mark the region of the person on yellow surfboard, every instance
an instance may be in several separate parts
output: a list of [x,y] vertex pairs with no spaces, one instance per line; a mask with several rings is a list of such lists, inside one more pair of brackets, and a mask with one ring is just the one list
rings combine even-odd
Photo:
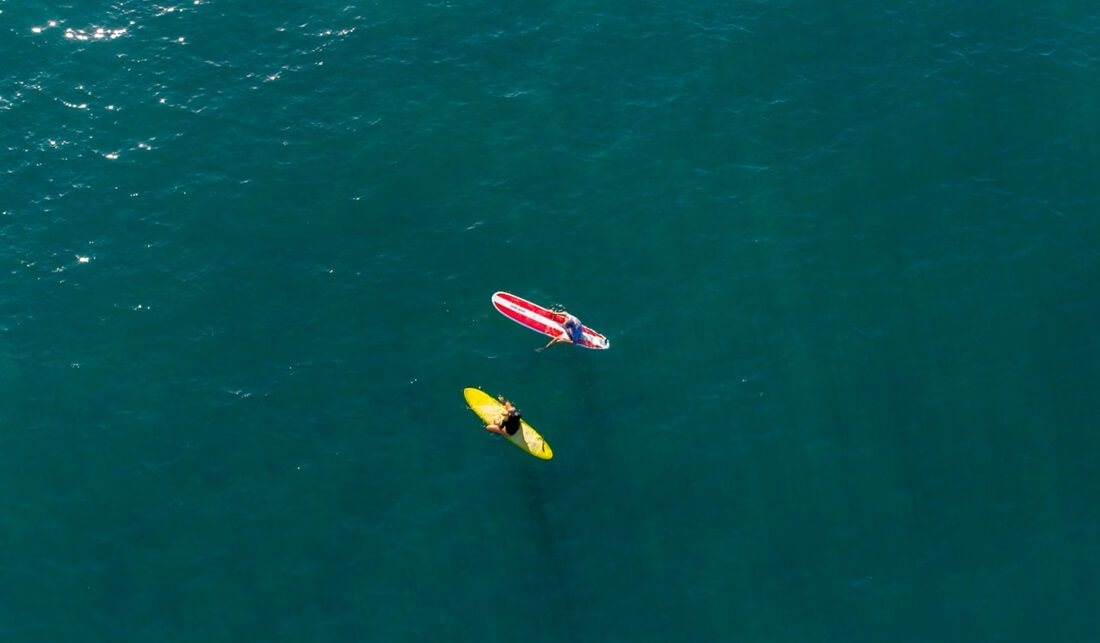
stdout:
[[503,412],[500,419],[494,424],[490,424],[486,425],[485,429],[490,432],[506,436],[512,436],[520,429],[522,416],[519,410],[515,408],[511,402],[504,399],[503,396],[498,395],[497,400],[504,404]]

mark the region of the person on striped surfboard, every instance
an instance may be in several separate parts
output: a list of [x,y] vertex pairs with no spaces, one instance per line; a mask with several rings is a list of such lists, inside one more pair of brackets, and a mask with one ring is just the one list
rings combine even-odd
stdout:
[[561,313],[565,315],[565,320],[563,321],[564,331],[559,335],[550,340],[546,345],[535,350],[540,352],[558,342],[577,343],[581,341],[583,333],[583,326],[580,320],[575,316],[563,310]]

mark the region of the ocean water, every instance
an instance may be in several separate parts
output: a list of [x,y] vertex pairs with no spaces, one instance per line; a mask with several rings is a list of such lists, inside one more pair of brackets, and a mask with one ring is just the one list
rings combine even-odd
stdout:
[[[0,245],[0,641],[1096,641],[1100,628],[1099,250],[1100,10],[1095,3],[805,2],[288,2],[269,5],[200,0],[176,4],[92,0],[74,3],[0,1]],[[496,289],[567,308],[612,340],[608,352],[555,346],[497,314],[488,302]],[[466,385],[509,396],[555,449],[553,461],[539,462],[484,431],[461,397]]]

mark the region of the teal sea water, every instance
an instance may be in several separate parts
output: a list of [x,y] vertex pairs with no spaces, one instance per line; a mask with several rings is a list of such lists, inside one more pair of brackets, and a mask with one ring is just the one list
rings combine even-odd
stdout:
[[[1100,191],[1100,10],[1095,2],[682,2],[226,2],[20,2],[0,1],[0,619],[1,641],[296,641],[1095,641],[1100,630],[1100,326]],[[496,314],[488,300],[496,289],[567,308],[611,339],[611,350],[534,349],[546,340]],[[555,448],[554,460],[542,463],[484,432],[461,398],[466,385],[509,396]]]

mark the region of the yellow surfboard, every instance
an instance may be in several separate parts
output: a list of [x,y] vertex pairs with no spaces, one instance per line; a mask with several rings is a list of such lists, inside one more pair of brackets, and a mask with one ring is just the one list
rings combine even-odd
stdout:
[[[494,424],[499,422],[503,416],[504,405],[481,390],[474,388],[464,388],[464,396],[469,407],[476,414],[487,424]],[[506,436],[513,444],[535,457],[546,460],[552,459],[553,451],[540,434],[531,427],[525,420],[521,419],[521,429],[511,436]]]

